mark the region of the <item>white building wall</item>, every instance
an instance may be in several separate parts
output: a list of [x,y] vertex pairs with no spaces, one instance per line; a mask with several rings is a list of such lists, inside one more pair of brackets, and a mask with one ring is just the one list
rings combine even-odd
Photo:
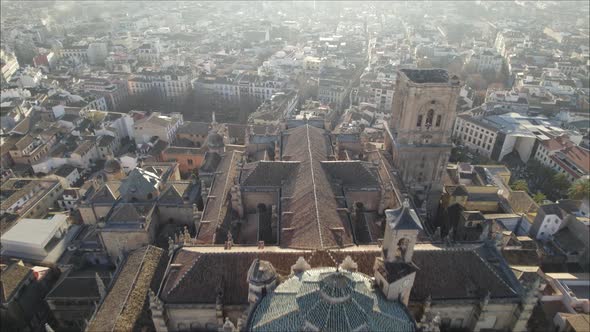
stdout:
[[[9,229],[2,238],[2,254],[7,255],[12,255],[18,257],[36,260],[41,260],[45,259],[48,253],[45,249],[45,247],[50,240],[55,237],[62,238],[66,233],[68,228],[67,219],[64,215],[55,215],[52,219],[51,223],[55,222],[55,228],[50,232],[42,235],[46,238],[38,242],[28,241],[28,239],[17,240],[8,238],[11,234]],[[48,221],[38,220],[39,223]],[[37,221],[33,219],[28,220]]]
[[506,135],[505,140],[500,153],[498,160],[502,160],[505,156],[513,151],[516,143],[517,138],[513,135]]
[[47,174],[51,172],[53,170],[58,168],[67,163],[68,163],[67,158],[49,158],[45,160],[44,161],[37,164],[31,165],[35,173],[43,173]]
[[515,143],[514,148],[518,153],[521,159],[524,163],[528,162],[531,156],[532,150],[534,146],[536,139],[535,137],[518,137]]
[[476,123],[457,118],[453,132],[453,137],[460,139],[463,145],[464,145],[469,149],[477,152],[489,158],[490,157],[497,138],[497,133],[494,131],[488,128],[480,126]]
[[563,221],[556,215],[550,214],[552,215],[546,215],[539,229],[537,236],[537,240],[547,240],[557,232],[561,227]]

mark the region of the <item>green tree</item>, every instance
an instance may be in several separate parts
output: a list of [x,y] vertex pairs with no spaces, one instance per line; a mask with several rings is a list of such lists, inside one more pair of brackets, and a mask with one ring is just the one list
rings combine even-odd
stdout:
[[590,179],[578,179],[578,180],[574,182],[568,190],[568,196],[570,199],[574,199],[579,200],[590,197]]
[[514,191],[524,191],[528,192],[529,188],[527,182],[524,180],[517,180],[511,185],[511,189]]
[[567,191],[570,186],[570,184],[568,180],[566,175],[562,173],[558,173],[553,176],[553,177],[551,181],[552,190],[556,199],[558,199],[566,196]]
[[547,198],[546,195],[540,192],[538,192],[532,197],[534,201],[538,204],[539,204],[543,203],[546,199]]
[[465,148],[454,147],[451,151],[451,155],[449,161],[452,162],[468,162],[469,158],[466,156],[466,152],[467,152]]
[[540,191],[546,194],[550,193],[552,190],[552,178],[555,176],[556,172],[550,168],[542,164],[536,160],[531,160],[527,165],[526,174],[527,172],[526,178],[530,187],[531,191],[535,192]]

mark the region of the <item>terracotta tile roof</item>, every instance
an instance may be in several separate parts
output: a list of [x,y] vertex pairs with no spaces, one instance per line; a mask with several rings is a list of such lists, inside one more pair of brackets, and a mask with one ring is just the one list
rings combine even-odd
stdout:
[[12,130],[13,132],[18,133],[25,134],[29,132],[33,127],[34,129],[38,121],[39,123],[40,118],[39,114],[37,112],[33,111],[29,116],[25,118],[15,126]]
[[218,153],[212,152],[206,152],[204,158],[203,162],[199,170],[200,172],[207,173],[215,172],[217,168],[221,161],[221,157]]
[[0,152],[3,154],[14,148],[16,143],[20,140],[20,137],[19,137],[15,135],[11,135],[13,136],[8,136],[3,138],[2,145],[0,145]]
[[[228,304],[242,304],[247,303],[248,286],[246,276],[251,263],[256,258],[270,262],[279,274],[285,276],[290,274],[290,269],[300,255],[305,258],[312,268],[334,266],[340,263],[346,256],[350,256],[358,265],[359,272],[372,276],[376,257],[381,257],[381,249],[376,246],[363,246],[344,250],[330,251],[293,250],[287,249],[273,251],[267,250],[247,249],[239,251],[238,246],[229,251],[204,252],[196,248],[187,248],[179,250],[171,263],[177,266],[167,275],[160,296],[167,303],[215,303],[219,289],[223,291],[223,303]],[[419,245],[415,247],[413,262],[417,269],[415,282],[411,294],[412,301],[421,301],[430,295],[435,299],[480,299],[489,289],[492,298],[518,298],[517,291],[511,285],[516,279],[507,275],[510,270],[496,267],[495,255],[485,254],[490,248],[480,244],[471,246],[446,248],[429,245]]]
[[241,175],[240,181],[243,186],[271,186],[278,187],[282,186],[283,182],[288,180],[293,176],[300,164],[298,161],[258,161],[244,166],[244,170]]
[[538,266],[541,264],[541,260],[536,250],[518,249],[506,249],[502,251],[502,255],[506,260],[509,265],[513,266]]
[[73,166],[68,164],[64,164],[56,170],[54,174],[58,176],[65,177],[69,176],[69,175],[77,169]]
[[90,200],[93,203],[114,203],[118,199],[120,195],[119,190],[121,183],[117,181],[107,182],[94,194]]
[[544,140],[540,142],[547,150],[552,151],[558,151],[563,149],[574,145],[570,140],[565,137],[563,137],[559,136],[559,137],[552,138],[548,140]]
[[218,234],[218,229],[225,221],[228,211],[229,204],[228,199],[229,192],[238,174],[237,163],[242,157],[242,152],[233,151],[224,154],[215,175],[211,189],[205,205],[197,238],[199,242],[212,244],[215,243],[216,235],[225,236],[225,234]]
[[282,247],[301,248],[328,248],[341,247],[353,244],[352,235],[347,213],[339,211],[340,206],[333,193],[329,179],[321,165],[321,161],[326,160],[331,150],[329,140],[325,130],[307,125],[288,130],[283,138],[283,156],[289,156],[290,160],[296,160],[301,162],[297,172],[283,188],[283,201],[281,226],[280,243]]
[[192,147],[191,147],[169,146],[162,151],[162,152],[165,157],[163,158],[167,159],[170,155],[180,155],[199,156],[203,154],[204,154],[202,148]]
[[379,181],[377,172],[375,168],[370,162],[358,161],[354,161],[322,161],[321,164],[330,177],[337,180],[342,181],[342,185],[346,187],[379,187]]
[[[176,255],[172,263],[176,265],[167,276],[160,296],[166,303],[215,303],[218,290],[223,289],[223,300],[225,304],[242,304],[247,302],[248,285],[246,279],[247,272],[253,260],[257,258],[271,262],[279,274],[287,276],[290,272],[290,268],[295,262],[299,256],[303,256],[313,267],[330,266],[337,266],[326,252],[298,251],[272,252],[257,251],[241,252],[234,252],[230,251],[211,253],[203,253],[181,249]],[[380,251],[376,251],[365,258],[367,264],[359,264],[359,269],[363,266],[367,272],[372,270],[373,259],[372,255],[378,255]]]
[[0,197],[0,205],[3,210],[10,208],[12,205],[33,191],[36,191],[37,185],[36,181],[28,179],[10,179],[1,186]]
[[590,170],[590,152],[578,146],[574,146],[563,150],[556,153],[550,157],[555,162],[557,163],[569,173],[578,178],[581,174],[587,174]]
[[139,319],[144,314],[144,309],[148,300],[147,295],[149,289],[155,290],[158,286],[161,273],[163,273],[163,269],[165,258],[164,250],[153,246],[146,246],[130,253],[120,271],[116,276],[116,279],[113,285],[88,324],[87,331],[129,331],[134,330]]
[[244,144],[245,140],[245,136],[248,129],[248,125],[232,124],[226,124],[227,134],[230,139],[235,139],[236,144]]
[[[389,171],[381,159],[377,164],[359,161],[326,161],[332,152],[330,140],[325,130],[310,126],[299,126],[283,133],[281,143],[282,152],[281,161],[263,161],[247,164],[243,167],[240,176],[240,182],[244,187],[253,186],[262,187],[266,186],[281,187],[281,231],[279,244],[283,247],[313,249],[343,247],[353,244],[348,212],[343,199],[337,199],[344,187],[367,188],[380,189],[382,182],[394,186]],[[217,190],[214,183],[212,193]]]
[[[46,297],[48,300],[65,299],[74,299],[81,298],[90,299],[94,301],[100,301],[100,295],[95,272],[91,271],[88,273],[80,273],[76,272],[66,273],[65,276],[60,277],[60,279]],[[100,271],[99,275],[106,287],[108,287],[111,281],[108,271]]]
[[15,148],[17,151],[21,151],[23,150],[31,144],[35,139],[35,138],[28,134],[24,136],[15,144]]
[[226,124],[227,131],[228,137],[236,139],[236,144],[244,144],[245,136],[247,131],[251,127],[254,134],[261,135],[265,134],[267,131],[267,127],[270,134],[276,132],[277,128],[276,126],[254,125],[229,124]]
[[185,204],[185,198],[187,203],[192,203],[196,201],[196,196],[198,193],[198,184],[192,184],[191,181],[176,181],[174,182],[169,182],[166,187],[160,195],[158,199],[158,203],[169,204]]
[[2,293],[1,294],[0,302],[4,303],[5,301],[9,301],[20,286],[33,271],[29,268],[24,266],[17,263],[13,263],[2,270],[0,274],[0,284]]
[[567,321],[568,325],[572,328],[573,331],[577,332],[588,331],[590,324],[590,315],[588,314],[578,314],[567,317]]
[[186,121],[178,128],[177,133],[178,134],[193,134],[197,135],[206,136],[208,133],[210,128],[210,124],[208,123],[202,122],[198,122]]
[[96,146],[96,142],[93,140],[85,140],[80,143],[72,153],[78,154],[82,156],[86,155],[92,148]]
[[108,217],[108,222],[138,222],[144,220],[149,220],[154,212],[155,208],[155,202],[151,202],[146,204],[126,203],[122,203],[118,204],[113,208]]
[[391,191],[388,195],[390,199],[390,204],[394,204],[389,206],[387,208],[397,208],[401,204],[400,200],[401,194],[396,188],[400,188],[399,179],[391,175],[394,173],[393,167],[391,165],[391,161],[386,158],[380,150],[374,150],[370,151],[367,151],[367,157],[369,161],[376,163],[378,167],[377,170],[380,180],[382,184],[390,187]]

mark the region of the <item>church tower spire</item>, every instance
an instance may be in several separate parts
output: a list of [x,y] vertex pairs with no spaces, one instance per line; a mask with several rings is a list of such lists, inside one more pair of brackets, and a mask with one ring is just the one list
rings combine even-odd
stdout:
[[412,262],[414,247],[417,241],[418,234],[422,229],[418,217],[407,201],[405,201],[400,208],[386,210],[386,225],[381,258],[376,258],[374,269],[375,271],[375,280],[388,300],[398,300],[406,305],[409,303],[409,297],[414,281],[417,268]]

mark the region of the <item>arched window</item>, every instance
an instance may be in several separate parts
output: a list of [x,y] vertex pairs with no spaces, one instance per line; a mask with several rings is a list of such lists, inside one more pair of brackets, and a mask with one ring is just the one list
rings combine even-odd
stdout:
[[423,117],[422,115],[418,115],[417,122],[417,127],[421,127],[422,123]]
[[403,260],[405,260],[406,253],[408,249],[410,242],[411,241],[407,238],[404,238],[400,239],[397,245],[396,257],[400,258]]
[[432,126],[433,122],[434,114],[434,110],[432,109],[430,109],[427,114],[427,116],[425,125],[428,129],[429,128]]
[[442,116],[441,115],[437,115],[436,122],[435,126],[438,127],[440,127],[442,119]]

